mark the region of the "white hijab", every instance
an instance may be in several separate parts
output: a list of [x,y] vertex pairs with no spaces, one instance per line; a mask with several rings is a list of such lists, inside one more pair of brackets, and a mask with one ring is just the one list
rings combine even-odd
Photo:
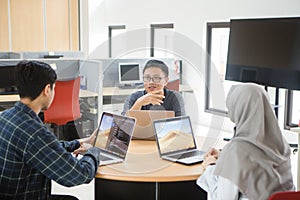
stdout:
[[244,84],[235,86],[230,89],[226,102],[230,119],[236,124],[236,131],[234,136],[228,144],[224,148],[216,164],[215,174],[226,178],[236,185],[243,194],[247,196],[250,200],[267,200],[272,193],[278,191],[283,191],[294,190],[291,171],[290,154],[290,149],[289,145],[283,137],[269,101],[267,93],[260,87],[254,84]]

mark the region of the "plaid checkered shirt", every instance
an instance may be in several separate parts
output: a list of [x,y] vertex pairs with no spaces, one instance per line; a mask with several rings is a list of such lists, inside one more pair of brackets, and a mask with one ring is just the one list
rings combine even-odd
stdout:
[[80,147],[80,143],[76,140],[68,142],[59,142],[55,135],[46,128],[38,116],[28,107],[20,102],[17,102],[14,107],[5,111],[0,114],[0,200],[9,199],[49,199],[51,190],[51,179],[62,185],[67,186],[73,186],[90,182],[94,177],[99,163],[97,155],[98,151],[89,150],[80,161],[69,153]]

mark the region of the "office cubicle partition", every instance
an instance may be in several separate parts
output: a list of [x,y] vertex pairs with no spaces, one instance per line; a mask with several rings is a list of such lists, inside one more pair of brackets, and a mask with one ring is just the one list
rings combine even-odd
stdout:
[[[76,59],[33,59],[40,61],[50,64],[55,70],[57,72],[58,80],[70,80],[82,75],[86,76],[88,82],[92,84],[85,90],[80,90],[80,101],[81,111],[82,115],[80,119],[75,121],[74,123],[68,124],[65,128],[67,133],[70,129],[75,130],[80,137],[88,136],[97,127],[98,121],[98,114],[102,109],[102,98],[98,98],[98,94],[102,95],[102,81],[100,80],[97,88],[94,84],[95,84],[94,79],[99,79],[95,77],[102,77],[102,73],[101,68],[98,61],[88,61]],[[2,97],[5,96],[5,98],[1,98],[0,107],[2,106],[4,108],[1,110],[11,107],[19,98],[17,94],[5,93],[1,93]],[[14,67],[23,59],[0,59],[0,70],[2,66],[2,68],[9,69]],[[13,73],[9,73],[9,77],[0,77],[1,78],[13,78]]]
[[[139,58],[135,59],[133,58],[130,58],[126,59],[100,59],[101,63],[102,62],[104,78],[103,81],[103,87],[117,87],[122,86],[119,82],[119,63],[138,63],[140,67],[140,71],[142,71],[146,62],[152,58]],[[172,58],[160,58],[158,59],[164,61],[169,68],[169,72],[170,82],[176,80],[180,79],[180,69],[175,69],[175,64],[176,60]]]

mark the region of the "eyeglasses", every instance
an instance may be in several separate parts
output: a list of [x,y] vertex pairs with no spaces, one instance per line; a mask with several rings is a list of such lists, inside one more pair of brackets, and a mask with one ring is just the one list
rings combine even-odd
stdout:
[[151,80],[155,83],[160,83],[163,78],[166,78],[164,77],[153,77],[145,76],[144,78],[143,76],[143,81],[146,82],[150,82]]

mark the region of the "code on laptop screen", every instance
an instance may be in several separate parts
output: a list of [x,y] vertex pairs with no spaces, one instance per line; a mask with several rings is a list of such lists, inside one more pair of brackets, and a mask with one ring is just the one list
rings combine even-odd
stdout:
[[113,153],[122,157],[125,157],[131,138],[131,137],[135,123],[135,121],[131,118],[106,113],[102,117],[98,133],[95,144],[96,147],[101,148]]

